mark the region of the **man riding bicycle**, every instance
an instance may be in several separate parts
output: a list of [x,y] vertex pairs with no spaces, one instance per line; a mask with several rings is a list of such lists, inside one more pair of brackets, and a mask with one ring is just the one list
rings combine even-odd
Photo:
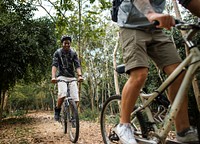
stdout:
[[[120,123],[115,127],[115,132],[124,144],[137,144],[133,134],[133,129],[130,123],[130,116],[140,92],[140,91],[144,84],[148,74],[148,61],[150,57],[165,74],[170,75],[180,63],[182,61],[175,48],[171,40],[162,32],[162,28],[170,29],[175,23],[173,17],[167,14],[162,14],[165,6],[166,0],[124,0],[121,4],[119,8],[118,15],[118,20],[117,22],[120,28],[120,40],[124,53],[123,57],[125,62],[125,71],[129,74],[129,78],[124,87],[122,93],[121,112],[121,116]],[[188,115],[188,106],[187,93],[184,96],[185,99],[175,119],[175,124],[177,135],[177,140],[183,143],[185,142],[198,141],[198,137],[196,131],[190,128],[189,120]],[[199,17],[200,15],[200,0],[178,0],[182,5],[187,8],[192,12]],[[182,74],[172,83],[168,90],[169,99],[172,104],[183,78],[184,74]],[[156,21],[160,22],[158,26],[153,26],[149,24],[154,21]]]
[[[54,52],[53,58],[52,69],[52,77],[51,81],[52,83],[56,83],[58,78],[60,80],[65,80],[70,81],[76,79],[75,76],[75,70],[76,70],[78,77],[78,81],[83,81],[82,75],[81,72],[81,68],[79,60],[77,55],[75,51],[70,47],[72,40],[73,39],[69,36],[65,35],[61,37],[61,40],[62,48],[58,49]],[[59,82],[58,85],[58,96],[57,105],[55,108],[55,113],[54,117],[56,121],[58,121],[60,117],[61,106],[64,100],[64,98],[67,94],[67,88],[66,83],[62,82]],[[79,101],[78,90],[77,83],[78,82],[74,81],[70,84],[70,95],[76,103]],[[57,72],[58,70],[58,74]]]

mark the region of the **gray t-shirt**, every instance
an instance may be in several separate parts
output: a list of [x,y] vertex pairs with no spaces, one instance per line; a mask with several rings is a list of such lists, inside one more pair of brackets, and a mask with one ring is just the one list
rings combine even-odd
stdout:
[[[120,6],[119,8],[118,15],[118,23],[119,27],[130,28],[138,29],[155,28],[155,26],[154,25],[150,25],[150,23],[146,17],[135,7],[132,1],[133,0],[124,0]],[[162,13],[165,7],[166,0],[150,0],[150,2],[155,12],[160,13]]]

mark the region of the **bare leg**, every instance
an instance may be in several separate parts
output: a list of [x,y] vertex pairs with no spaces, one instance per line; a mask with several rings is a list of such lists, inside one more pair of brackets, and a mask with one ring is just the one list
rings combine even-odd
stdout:
[[[177,115],[175,119],[175,124],[177,132],[180,132],[184,130],[185,129],[190,127],[188,113],[188,101],[187,92],[184,97],[185,97],[185,99],[182,105],[181,106],[180,110]],[[168,92],[169,96],[169,99],[171,103],[172,103],[177,93],[181,83],[183,79],[184,74],[181,75],[173,82],[169,88]],[[164,68],[164,72],[165,71],[167,75],[171,74],[173,71],[178,65],[179,64],[175,64],[168,66]]]
[[64,100],[64,96],[63,98],[58,98],[57,107],[58,109],[62,107],[61,106]]
[[200,0],[191,0],[191,1],[188,6],[187,8],[191,11],[189,12],[191,12],[195,15],[199,17],[200,17],[200,9],[199,11],[200,5]]
[[132,69],[130,72],[130,76],[123,89],[122,94],[122,100],[121,107],[122,107],[120,123],[130,123],[130,115],[134,107],[136,101],[139,95],[141,89],[145,82],[146,78],[148,74],[148,69],[146,68],[135,68],[137,69]]

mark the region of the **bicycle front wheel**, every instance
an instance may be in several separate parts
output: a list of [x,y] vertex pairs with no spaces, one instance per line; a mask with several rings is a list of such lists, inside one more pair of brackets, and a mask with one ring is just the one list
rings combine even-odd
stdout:
[[60,121],[61,122],[64,134],[68,133],[67,132],[67,108],[64,103],[62,106],[61,112]]
[[68,116],[68,120],[67,124],[68,132],[70,140],[70,141],[74,143],[78,141],[79,135],[79,119],[77,107],[74,101],[72,100],[70,100],[69,103]]
[[[120,123],[121,102],[121,96],[115,95],[110,97],[109,97],[104,104],[101,113],[100,121],[101,129],[101,134],[103,138],[103,140],[105,144],[118,143],[119,141],[119,139],[117,135],[114,130],[116,126],[116,125]],[[140,122],[144,122],[144,118],[142,114],[143,113],[138,112],[136,115],[131,117],[132,121],[132,125],[135,131],[135,136],[139,136],[143,137],[143,133],[142,131],[144,127],[144,124]]]
[[120,122],[120,115],[121,107],[120,109],[121,101],[121,97],[116,95],[117,96],[112,96],[107,99],[103,106],[101,113],[100,122],[101,130],[101,134],[103,138],[104,143],[106,144],[115,143],[119,141],[119,139],[115,132],[114,131],[115,126]]

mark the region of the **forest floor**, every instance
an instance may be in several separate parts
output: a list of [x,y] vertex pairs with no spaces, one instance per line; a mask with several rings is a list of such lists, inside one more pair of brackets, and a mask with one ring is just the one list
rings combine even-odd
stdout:
[[[44,112],[39,111],[41,112],[33,112],[28,114],[24,117],[18,118],[14,118],[4,119],[1,125],[0,126],[0,144],[54,144],[69,144],[72,142],[70,142],[67,134],[63,134],[63,132],[61,124],[55,121],[54,120],[53,116],[53,112],[43,111]],[[80,121],[80,130],[79,139],[77,143],[78,144],[103,144],[103,141],[101,135],[100,129],[100,125],[98,122]]]
[[[63,134],[63,130],[61,125],[60,123],[55,121],[53,117],[53,112],[47,111],[41,111],[37,112],[33,112],[29,113],[23,117],[16,117],[5,119],[3,121],[0,125],[0,144],[70,144],[69,138],[67,134]],[[83,121],[81,119],[80,124],[80,129],[79,138],[77,144],[103,144],[103,141],[101,135],[99,122]],[[172,131],[169,135],[170,139],[174,139],[175,137],[174,133]]]

